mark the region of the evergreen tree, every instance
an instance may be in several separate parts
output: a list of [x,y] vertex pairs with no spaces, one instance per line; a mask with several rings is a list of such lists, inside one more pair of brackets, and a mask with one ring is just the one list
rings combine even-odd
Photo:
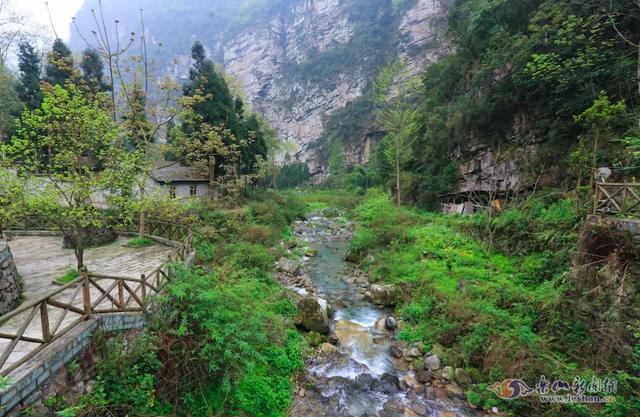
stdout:
[[126,144],[129,149],[145,150],[146,145],[152,143],[154,139],[151,125],[147,117],[146,108],[146,97],[140,86],[134,84],[129,100],[129,104],[125,113],[122,118],[122,124],[127,135]]
[[0,107],[0,143],[12,134],[15,127],[15,120],[20,114],[23,108],[23,103],[20,102],[17,91],[16,92],[17,81],[14,77],[4,66],[0,66],[0,103],[3,103]]
[[45,80],[52,85],[65,85],[69,79],[73,74],[73,60],[70,49],[66,46],[62,40],[58,38],[54,41],[51,52],[47,56],[47,64],[45,70]]
[[[183,90],[184,96],[188,98],[196,98],[190,105],[195,116],[182,123],[181,130],[187,137],[193,137],[197,132],[212,128],[222,128],[230,134],[221,135],[225,146],[239,147],[240,156],[239,161],[240,166],[235,166],[234,169],[239,169],[241,174],[249,174],[258,171],[258,160],[265,157],[267,152],[264,135],[258,119],[252,116],[245,118],[243,100],[233,96],[223,74],[219,73],[212,61],[206,58],[204,47],[200,42],[195,42],[192,48],[193,67],[189,71],[189,82],[184,85]],[[229,166],[223,155],[210,155],[216,158],[216,175],[224,175],[224,166]]]
[[41,63],[37,52],[31,44],[27,42],[20,42],[18,56],[20,74],[19,79],[20,82],[17,87],[17,91],[21,100],[29,110],[34,110],[39,107],[42,100],[42,93],[40,85]]
[[83,79],[91,91],[109,91],[112,87],[104,81],[104,65],[99,54],[95,49],[87,48],[83,53],[82,59],[80,63],[80,67],[82,71],[82,75]]

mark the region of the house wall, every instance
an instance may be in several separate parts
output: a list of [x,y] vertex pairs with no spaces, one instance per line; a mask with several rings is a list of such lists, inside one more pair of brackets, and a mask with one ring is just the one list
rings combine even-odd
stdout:
[[[190,198],[190,185],[196,185],[197,197],[205,196],[209,194],[209,184],[206,182],[190,183],[184,182],[179,183],[173,183],[176,188],[176,198]],[[160,183],[156,181],[152,181],[149,185],[154,189],[158,191],[162,197],[168,197],[169,193],[170,185],[168,184]]]

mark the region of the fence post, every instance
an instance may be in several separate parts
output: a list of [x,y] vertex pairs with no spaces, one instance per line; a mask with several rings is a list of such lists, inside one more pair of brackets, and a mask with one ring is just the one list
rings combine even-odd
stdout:
[[86,319],[90,318],[92,313],[90,286],[88,271],[85,265],[79,270],[82,278],[83,292],[83,302]]
[[47,305],[47,301],[45,300],[40,303],[40,314],[42,331],[43,339],[45,343],[49,342],[51,340],[51,336],[49,320],[48,313]]
[[146,276],[145,274],[141,274],[141,299],[142,305],[141,307],[143,312],[146,312],[147,308],[146,284]]

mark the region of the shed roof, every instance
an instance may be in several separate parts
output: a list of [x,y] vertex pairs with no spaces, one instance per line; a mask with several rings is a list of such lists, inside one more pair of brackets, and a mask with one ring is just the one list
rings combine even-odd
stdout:
[[178,182],[205,182],[209,180],[207,176],[203,174],[194,167],[187,167],[175,162],[151,171],[150,176],[156,181],[165,183]]

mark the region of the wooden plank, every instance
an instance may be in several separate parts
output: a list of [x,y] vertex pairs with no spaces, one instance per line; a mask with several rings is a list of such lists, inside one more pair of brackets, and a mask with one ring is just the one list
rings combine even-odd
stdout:
[[12,340],[10,344],[6,347],[0,359],[0,368],[2,368],[8,359],[17,344],[20,340],[27,328],[35,316],[35,315],[38,310],[37,306],[33,306],[32,310],[28,317],[23,322],[16,333],[16,338]]

